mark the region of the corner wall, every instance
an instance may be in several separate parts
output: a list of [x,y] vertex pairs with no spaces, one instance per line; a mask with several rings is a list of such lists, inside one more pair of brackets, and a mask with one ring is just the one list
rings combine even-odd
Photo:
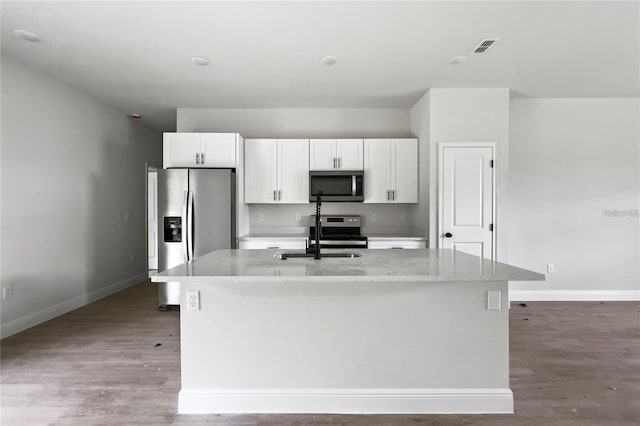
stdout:
[[13,295],[2,301],[1,324],[2,338],[15,333],[146,279],[145,194],[145,161],[162,165],[162,134],[129,119],[122,113],[8,57],[2,56],[1,246],[1,285],[13,288]]
[[497,261],[508,262],[507,237],[508,233],[507,220],[507,186],[509,170],[509,89],[504,88],[488,89],[446,89],[442,89],[430,89],[412,109],[411,124],[414,133],[420,137],[421,152],[420,157],[420,184],[429,187],[421,189],[421,196],[428,196],[428,202],[421,201],[418,207],[419,216],[425,218],[428,228],[429,247],[437,248],[440,242],[438,236],[438,144],[442,142],[497,142],[497,192],[496,196],[497,210],[496,218],[497,246]]
[[636,98],[600,99],[513,99],[511,103],[511,136],[509,201],[510,207],[509,262],[544,274],[548,263],[554,264],[556,272],[548,274],[545,283],[511,283],[512,300],[640,300],[640,229],[638,212],[640,208],[640,100]]

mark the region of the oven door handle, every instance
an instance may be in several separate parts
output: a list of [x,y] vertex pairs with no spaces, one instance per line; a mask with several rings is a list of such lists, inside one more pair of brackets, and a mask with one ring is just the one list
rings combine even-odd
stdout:
[[354,175],[352,175],[352,196],[356,196],[356,176]]

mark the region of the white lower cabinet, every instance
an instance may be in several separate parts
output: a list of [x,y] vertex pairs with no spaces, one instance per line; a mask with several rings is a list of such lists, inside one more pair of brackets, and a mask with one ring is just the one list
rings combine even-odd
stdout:
[[422,240],[396,239],[393,240],[387,239],[376,240],[375,238],[369,238],[368,243],[368,249],[417,249],[426,248],[426,241]]
[[275,239],[259,238],[248,238],[250,239],[243,240],[239,242],[239,249],[270,249],[291,250],[306,249],[306,241],[303,237],[299,239],[295,238],[281,239],[273,238]]

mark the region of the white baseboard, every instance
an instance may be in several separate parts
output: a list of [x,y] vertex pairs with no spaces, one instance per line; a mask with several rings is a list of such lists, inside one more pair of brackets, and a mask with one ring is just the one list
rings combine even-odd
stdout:
[[68,312],[125,289],[141,282],[147,279],[147,273],[141,273],[110,285],[76,297],[9,322],[5,324],[0,325],[0,339],[2,339],[42,323]]
[[562,290],[509,290],[509,300],[513,302],[520,301],[640,301],[640,290],[592,290],[584,291]]
[[201,389],[181,390],[179,394],[178,414],[266,413],[384,414],[486,414],[490,413],[513,414],[513,395],[510,389],[497,389]]

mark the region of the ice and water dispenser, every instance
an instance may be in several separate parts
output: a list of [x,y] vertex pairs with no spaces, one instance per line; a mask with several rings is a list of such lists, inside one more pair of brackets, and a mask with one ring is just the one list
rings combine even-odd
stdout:
[[176,217],[170,217],[164,216],[164,242],[182,242],[182,219],[180,216]]

